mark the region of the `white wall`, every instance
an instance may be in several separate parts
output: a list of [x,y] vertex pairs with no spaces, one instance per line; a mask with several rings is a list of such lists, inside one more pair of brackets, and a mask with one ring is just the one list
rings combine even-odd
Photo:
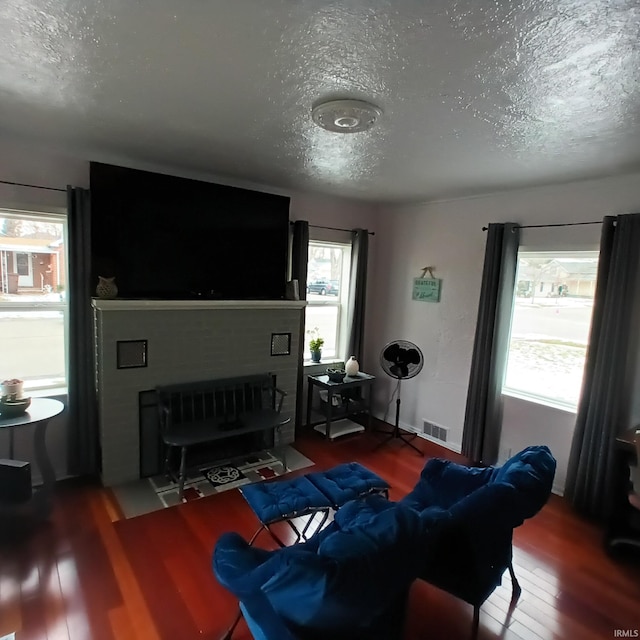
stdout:
[[[601,220],[604,215],[640,211],[640,174],[557,186],[517,191],[481,197],[400,207],[388,207],[381,212],[376,243],[378,278],[370,291],[374,304],[371,310],[367,344],[372,353],[369,362],[374,363],[382,346],[389,340],[401,338],[416,342],[424,352],[426,363],[421,375],[403,384],[401,422],[421,430],[423,418],[449,428],[449,439],[455,450],[460,448],[486,238],[482,229],[487,223],[513,221],[524,225]],[[552,445],[559,463],[558,478],[564,480],[570,437],[574,416],[515,399],[508,399],[505,408],[502,442],[516,449],[521,445],[539,443]],[[521,245],[523,249],[598,249],[600,225],[587,226],[522,230]],[[441,302],[436,304],[411,301],[412,281],[426,265],[436,265],[435,276],[442,279]],[[374,364],[371,372],[380,374],[376,399],[376,414],[383,415],[393,384]]]
[[503,428],[501,442],[500,463],[511,455],[524,448],[531,445],[544,444],[550,448],[557,460],[557,467],[553,487],[554,493],[563,494],[566,478],[567,468],[572,436],[575,423],[575,413],[566,410],[538,404],[511,396],[504,396]]
[[[365,228],[375,231],[377,220],[377,208],[369,203],[362,203],[315,194],[301,194],[291,193],[290,220],[307,220],[311,224],[310,237],[315,240],[334,241],[350,241],[349,233],[314,228],[313,225],[318,225],[342,229]],[[370,245],[375,245],[375,240],[371,239]]]

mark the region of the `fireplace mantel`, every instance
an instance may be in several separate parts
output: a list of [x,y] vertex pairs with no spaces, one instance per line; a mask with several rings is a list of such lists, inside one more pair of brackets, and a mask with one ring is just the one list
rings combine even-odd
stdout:
[[264,309],[302,309],[307,305],[306,301],[274,300],[162,300],[140,299],[107,299],[93,298],[92,303],[93,307],[101,311],[111,311],[180,310],[197,310],[214,309],[237,310]]

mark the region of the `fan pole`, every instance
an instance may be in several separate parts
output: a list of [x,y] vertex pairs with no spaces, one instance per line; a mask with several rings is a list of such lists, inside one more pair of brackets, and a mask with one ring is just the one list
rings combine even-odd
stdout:
[[399,425],[401,400],[401,384],[402,378],[398,377],[398,393],[396,403],[395,425],[392,431],[380,431],[378,432],[387,434],[387,438],[378,443],[374,449],[376,450],[391,440],[398,439],[409,446],[422,456],[424,456],[423,452],[411,442],[417,435],[415,433],[411,435],[401,432]]
[[393,437],[396,438],[400,437],[399,422],[400,417],[401,395],[401,386],[402,378],[398,378],[398,391],[396,401],[396,407],[395,424],[393,432]]

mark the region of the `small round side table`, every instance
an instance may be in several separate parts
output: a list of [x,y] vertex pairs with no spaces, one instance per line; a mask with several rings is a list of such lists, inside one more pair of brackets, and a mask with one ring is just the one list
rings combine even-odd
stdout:
[[0,414],[0,430],[10,429],[9,458],[13,460],[14,452],[14,430],[31,425],[35,425],[34,436],[34,446],[35,458],[41,473],[43,482],[42,486],[35,490],[30,500],[25,503],[15,504],[0,503],[0,515],[31,515],[37,519],[46,519],[51,512],[53,491],[56,478],[46,447],[46,429],[50,419],[62,413],[65,407],[61,401],[48,398],[33,398],[28,409],[24,414],[13,417],[4,417]]

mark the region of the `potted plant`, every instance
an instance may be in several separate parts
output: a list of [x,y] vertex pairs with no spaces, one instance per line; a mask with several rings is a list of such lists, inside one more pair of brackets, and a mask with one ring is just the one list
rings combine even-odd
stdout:
[[313,329],[306,332],[312,336],[313,336],[309,342],[309,347],[311,354],[311,361],[319,363],[321,359],[321,349],[324,344],[324,340],[319,334],[319,329],[320,328],[316,327]]

